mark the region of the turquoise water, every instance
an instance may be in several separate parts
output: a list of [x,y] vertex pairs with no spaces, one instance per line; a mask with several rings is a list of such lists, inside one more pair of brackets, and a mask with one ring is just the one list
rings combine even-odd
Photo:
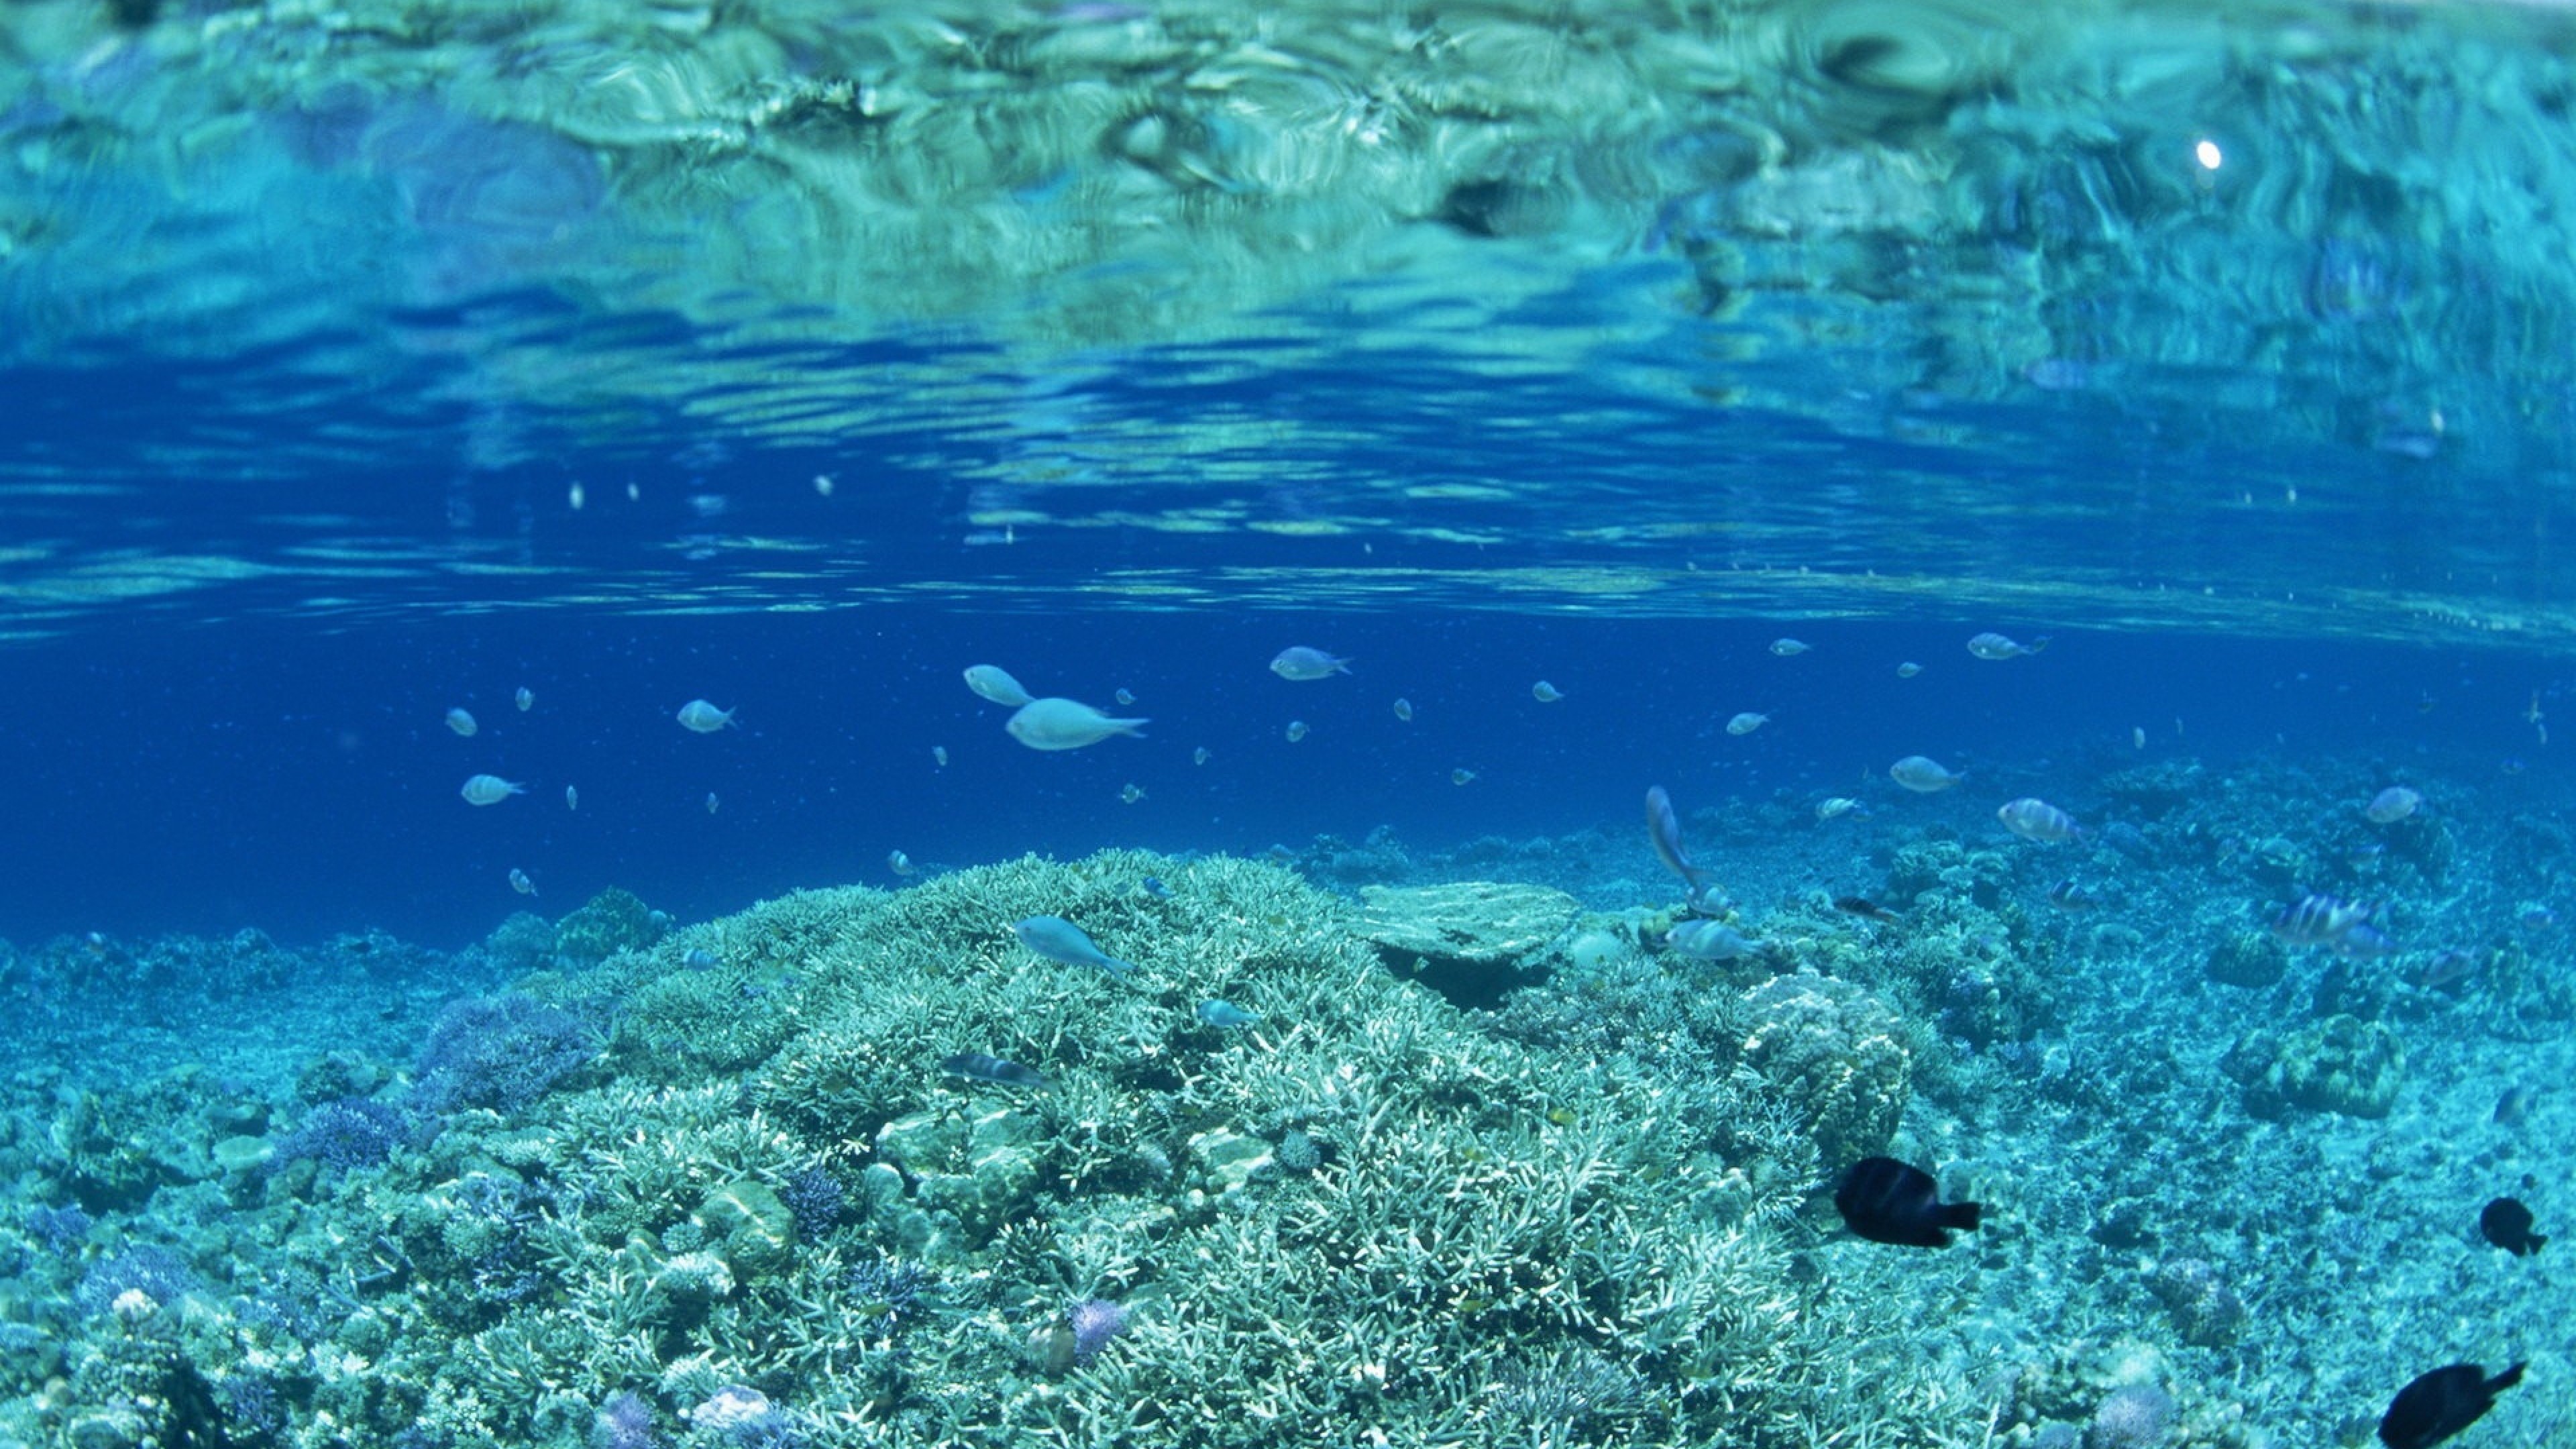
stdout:
[[[125,1],[12,6],[0,32],[0,777],[17,846],[0,878],[0,1446],[1617,1444],[2231,1449],[2368,1443],[2399,1388],[2443,1364],[2530,1365],[2458,1444],[2566,1439],[2565,1249],[2511,1253],[2479,1226],[2497,1197],[2562,1223],[2572,1112],[2569,565],[2571,29],[2558,8],[1931,4],[847,7]],[[1877,1154],[1920,1166],[1982,1222],[1938,1250],[1848,1232],[1834,1185]],[[1048,750],[971,665],[1140,725]],[[1067,920],[1113,964],[1014,929]]]

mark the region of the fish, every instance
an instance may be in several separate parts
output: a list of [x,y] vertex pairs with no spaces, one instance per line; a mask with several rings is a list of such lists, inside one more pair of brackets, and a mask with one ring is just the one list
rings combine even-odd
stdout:
[[1837,910],[1883,924],[1899,923],[1902,918],[1899,913],[1863,897],[1855,896],[1836,897],[1832,903]]
[[1030,1067],[989,1054],[968,1052],[950,1056],[941,1061],[941,1070],[948,1075],[1008,1085],[1041,1088],[1050,1085],[1045,1077]]
[[1133,706],[1135,698],[1131,691],[1123,687],[1114,690],[1113,697],[1115,703],[1121,707]]
[[1847,797],[1829,797],[1816,805],[1815,815],[1818,822],[1826,822],[1847,816],[1863,819],[1869,818],[1870,812],[1860,801]]
[[1006,732],[1026,747],[1043,751],[1059,751],[1081,748],[1117,735],[1141,737],[1141,726],[1150,721],[1143,718],[1113,718],[1090,706],[1066,698],[1036,698],[1020,706],[1005,725]]
[[1015,922],[1011,928],[1020,941],[1035,954],[1061,964],[1090,966],[1118,975],[1127,975],[1137,970],[1133,964],[1106,954],[1079,928],[1061,917],[1041,914]]
[[917,868],[906,852],[898,848],[890,850],[886,858],[886,864],[890,871],[898,877],[907,878],[917,873]]
[[1192,757],[1195,766],[1205,766],[1213,756],[1207,748],[1202,746],[1194,749]]
[[1690,860],[1684,848],[1677,814],[1667,793],[1660,785],[1650,787],[1645,796],[1646,819],[1652,845],[1660,861],[1682,879],[1695,892],[1707,885],[1711,873]]
[[1781,657],[1793,657],[1810,651],[1811,646],[1795,638],[1784,636],[1773,640],[1768,647],[1770,654]]
[[1730,718],[1725,725],[1725,732],[1731,736],[1749,735],[1770,721],[1767,714],[1752,712],[1741,712]]
[[2269,925],[2273,936],[2292,948],[2324,947],[2345,958],[2383,955],[2395,948],[2392,942],[2369,924],[2377,909],[2375,904],[2348,902],[2327,894],[2310,894],[2277,912]]
[[477,774],[468,778],[458,793],[469,803],[476,806],[486,806],[497,803],[514,795],[525,793],[525,785],[506,781],[491,774]]
[[702,971],[712,969],[719,964],[718,958],[711,952],[701,947],[692,947],[682,956],[682,965],[687,969],[693,971]]
[[709,791],[704,802],[707,812],[711,815],[718,813],[720,809],[720,799],[716,792]]
[[1737,960],[1759,953],[1763,948],[1762,943],[1747,937],[1734,927],[1720,921],[1702,918],[1685,920],[1674,925],[1667,934],[1666,943],[1670,949],[1695,959],[1711,961]]
[[2426,1449],[2466,1429],[2489,1411],[2498,1393],[2519,1383],[2527,1364],[2518,1361],[2502,1373],[2488,1379],[2479,1365],[2469,1363],[2453,1364],[2419,1375],[2396,1394],[2378,1427],[2378,1438],[2391,1449]]
[[448,710],[444,718],[448,728],[460,737],[472,737],[477,733],[479,726],[473,715],[461,707]]
[[1934,793],[1952,788],[1964,779],[1964,775],[1952,772],[1926,757],[1910,754],[1896,762],[1889,770],[1890,777],[1903,788],[1920,793]]
[[1301,742],[1309,734],[1309,726],[1303,720],[1292,720],[1286,727],[1284,734],[1289,743]]
[[2142,726],[2133,726],[2131,734],[2133,749],[2142,750],[2147,746],[2146,733]]
[[1118,796],[1123,803],[1132,805],[1147,797],[1147,792],[1140,786],[1131,781],[1122,786]]
[[525,686],[520,686],[514,693],[514,703],[518,711],[526,712],[532,709],[534,696],[531,690]]
[[1414,709],[1408,698],[1398,697],[1392,705],[1394,715],[1401,722],[1411,722],[1414,716]]
[[1559,689],[1543,678],[1534,684],[1531,691],[1533,698],[1540,703],[1552,703],[1561,701],[1566,696]]
[[2454,948],[2445,950],[2406,973],[2405,979],[2417,988],[2430,990],[2443,989],[2455,985],[2470,976],[2481,962],[2474,953]]
[[2517,921],[2524,929],[2535,932],[2547,932],[2558,926],[2558,919],[2554,911],[2544,905],[2526,904],[2517,911]]
[[1854,1164],[1836,1188],[1835,1205],[1849,1228],[1858,1236],[1878,1243],[1939,1248],[1951,1244],[1951,1230],[1977,1230],[1981,1225],[1982,1205],[1974,1202],[1940,1203],[1937,1183],[1930,1173],[1892,1158],[1873,1156]]
[[1349,674],[1348,659],[1332,656],[1320,650],[1300,645],[1286,648],[1271,661],[1269,669],[1283,679],[1295,682],[1306,682],[1324,679],[1336,674]]
[[2035,797],[2022,797],[2009,802],[1997,810],[1997,818],[2009,832],[2024,839],[2042,843],[2063,843],[2080,837],[2085,832],[2070,814]]
[[704,699],[692,699],[676,713],[677,722],[690,731],[701,734],[718,732],[732,724],[735,711],[720,709]]
[[1913,661],[1904,661],[1897,666],[1895,671],[1899,678],[1908,679],[1918,676],[1924,667]]
[[2072,877],[2059,880],[2047,891],[2047,899],[2059,908],[2071,911],[2092,909],[2100,904],[2099,897]]
[[1139,885],[1140,892],[1155,899],[1171,899],[1174,892],[1159,877],[1147,876],[1142,879]]
[[2492,1120],[2499,1125],[2518,1126],[2524,1122],[2537,1095],[2536,1090],[2525,1084],[2516,1084],[2507,1088],[2499,1097],[2492,1114]]
[[949,765],[949,753],[944,745],[932,746],[931,753],[935,766],[944,769]]
[[963,678],[970,691],[989,702],[1016,709],[1029,704],[1033,698],[1014,677],[997,666],[978,664],[963,670]]
[[565,804],[568,811],[578,811],[579,797],[576,787],[568,784],[565,788],[564,795]]
[[2414,813],[2422,801],[2418,792],[2403,786],[2390,786],[2378,793],[2364,808],[2365,817],[2374,824],[2387,825],[2406,818]]
[[508,871],[507,879],[514,891],[533,898],[537,896],[538,892],[532,881],[522,869],[513,868]]
[[1195,1016],[1203,1023],[1223,1030],[1250,1026],[1262,1020],[1261,1014],[1239,1007],[1220,999],[1200,1001],[1195,1008]]
[[1967,643],[1967,651],[1980,660],[1999,661],[2036,654],[2047,646],[2049,639],[2045,636],[2037,637],[2032,644],[2025,646],[1999,633],[1988,631],[1972,636]]
[[1457,786],[1464,786],[1475,781],[1479,777],[1475,771],[1463,767],[1454,768],[1450,773],[1451,782]]
[[2516,1256],[2528,1256],[2540,1250],[2548,1240],[2546,1236],[2533,1233],[2534,1216],[2526,1205],[2513,1197],[2499,1197],[2486,1204],[2479,1217],[2480,1232],[2488,1242]]

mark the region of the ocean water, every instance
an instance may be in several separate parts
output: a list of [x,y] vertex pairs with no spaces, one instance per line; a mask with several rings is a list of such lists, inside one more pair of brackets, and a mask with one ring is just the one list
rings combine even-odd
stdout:
[[[2576,480],[2573,30],[2560,7],[1901,3],[952,6],[61,0],[0,14],[0,788],[0,1447],[1658,1445],[2217,1449],[2570,1443],[2567,1249],[2534,1249],[2576,1210],[2576,833],[2575,561],[2558,535]],[[1982,1212],[1941,1248],[1885,1242],[1836,1186],[1886,1156]],[[1074,749],[1029,749],[963,676],[974,665],[1143,724]],[[2393,1403],[2418,1374],[2465,1363],[2440,1409]],[[1320,679],[1272,667],[1298,646],[1345,661]],[[1925,792],[1891,773],[1918,755],[1958,778]]]

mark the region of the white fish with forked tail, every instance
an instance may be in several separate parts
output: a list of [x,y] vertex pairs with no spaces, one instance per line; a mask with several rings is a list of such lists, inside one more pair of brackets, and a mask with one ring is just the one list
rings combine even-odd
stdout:
[[978,664],[967,668],[962,675],[971,692],[990,702],[1013,708],[1019,708],[1031,702],[1032,696],[1014,677],[997,666]]
[[1306,682],[1324,679],[1336,674],[1349,674],[1348,659],[1333,656],[1322,650],[1300,645],[1285,649],[1271,661],[1269,668],[1283,679],[1295,682]]
[[1140,727],[1150,721],[1144,718],[1114,718],[1088,705],[1069,699],[1050,697],[1031,700],[1014,713],[1004,728],[1012,737],[1031,749],[1056,752],[1084,747],[1116,735],[1142,736]]
[[2021,838],[2043,843],[2062,843],[2079,838],[2085,832],[2069,813],[2034,797],[2022,797],[2009,802],[1997,810],[1997,817],[2007,830]]
[[1132,974],[1136,969],[1135,965],[1105,953],[1079,927],[1060,917],[1042,914],[1014,922],[1012,929],[1020,941],[1035,954],[1061,964],[1090,966],[1117,975]]

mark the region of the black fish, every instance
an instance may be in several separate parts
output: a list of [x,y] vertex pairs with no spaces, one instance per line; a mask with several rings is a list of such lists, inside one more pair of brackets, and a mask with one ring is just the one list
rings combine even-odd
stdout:
[[2531,1233],[2535,1217],[2526,1205],[2511,1197],[2500,1197],[2489,1202],[2481,1212],[2479,1223],[2481,1233],[2490,1243],[2520,1257],[2535,1253],[2548,1241],[2545,1236]]
[[2526,1364],[2518,1363],[2489,1380],[2477,1364],[2454,1364],[2418,1376],[2396,1395],[2378,1428],[2378,1438],[2392,1449],[2426,1449],[2472,1425],[2492,1407],[2495,1394],[2519,1382]]
[[1936,1181],[1929,1173],[1888,1157],[1869,1157],[1852,1166],[1837,1189],[1834,1202],[1850,1229],[1863,1238],[1887,1244],[1942,1247],[1951,1243],[1949,1229],[1974,1230],[1980,1226],[1981,1205],[1973,1202],[1941,1204]]
[[946,1058],[941,1064],[942,1071],[952,1075],[1017,1086],[1044,1087],[1048,1085],[1046,1079],[1034,1069],[1012,1061],[981,1053],[963,1053]]

